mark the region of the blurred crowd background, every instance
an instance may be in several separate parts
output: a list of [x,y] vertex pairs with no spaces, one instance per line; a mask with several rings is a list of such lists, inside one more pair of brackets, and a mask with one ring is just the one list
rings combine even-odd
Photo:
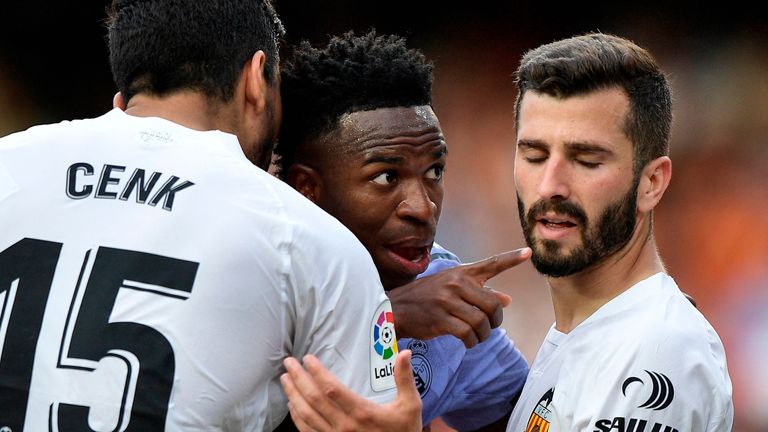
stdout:
[[[276,7],[287,29],[288,43],[305,39],[322,44],[329,35],[351,30],[361,33],[375,27],[380,33],[397,33],[408,38],[409,46],[421,49],[435,64],[434,104],[449,146],[445,201],[437,240],[468,262],[524,245],[518,222],[513,177],[515,92],[512,74],[523,52],[548,41],[589,31],[602,31],[629,37],[652,51],[671,78],[675,99],[672,152],[673,182],[656,213],[656,235],[668,270],[684,291],[692,294],[725,343],[734,390],[735,432],[768,431],[768,174],[768,20],[765,13],[734,2],[713,5],[634,2],[573,2],[566,5],[503,1],[371,1],[331,0],[307,2],[276,0]],[[99,115],[111,108],[113,89],[105,41],[105,0],[82,2],[19,2],[12,0],[0,8],[0,136],[27,128],[31,125]],[[546,283],[528,263],[493,279],[491,285],[512,295],[515,302],[505,310],[504,326],[530,362],[554,318]]]

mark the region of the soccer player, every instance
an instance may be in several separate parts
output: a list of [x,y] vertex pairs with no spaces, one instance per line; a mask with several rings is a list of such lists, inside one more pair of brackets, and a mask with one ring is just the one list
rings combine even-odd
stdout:
[[665,270],[653,237],[653,212],[670,182],[669,136],[671,125],[671,92],[665,76],[650,53],[626,39],[604,34],[588,34],[544,45],[524,55],[517,72],[517,147],[515,173],[520,218],[526,241],[534,250],[533,262],[538,271],[549,278],[556,320],[536,357],[525,388],[509,426],[508,431],[540,429],[563,430],[608,430],[730,431],[733,418],[731,387],[723,346],[714,329],[683,294]]
[[383,402],[393,398],[394,334],[389,303],[369,254],[343,225],[266,171],[281,116],[277,46],[284,30],[269,0],[145,1],[120,0],[113,3],[109,21],[109,49],[114,78],[127,108],[94,118],[41,126],[0,139],[0,429],[5,431],[78,430],[176,431],[271,430],[287,415],[286,399],[279,383],[283,357],[314,353],[361,396]]
[[[668,81],[650,53],[625,38],[597,33],[573,37],[542,46],[523,55],[517,74],[518,96],[516,108],[517,142],[515,176],[521,223],[536,269],[548,277],[556,319],[537,355],[507,428],[509,432],[556,431],[730,431],[733,419],[732,391],[723,346],[716,332],[666,273],[653,236],[653,209],[657,206],[670,182],[669,136],[671,124],[671,96]],[[314,358],[307,358],[305,371],[293,358],[285,361],[289,374],[282,379],[290,399],[292,416],[320,431],[362,423],[382,425],[378,430],[408,431],[407,395],[381,407],[359,399],[341,387]],[[313,391],[319,383],[328,397]]]
[[[412,363],[422,401],[424,426],[440,415],[446,423],[460,430],[503,430],[529,368],[526,361],[499,325],[500,298],[478,281],[464,276],[458,257],[433,242],[442,205],[447,146],[437,117],[432,108],[432,66],[420,51],[407,48],[404,39],[394,35],[379,35],[372,31],[359,37],[350,32],[332,39],[324,49],[302,43],[282,69],[282,88],[284,115],[280,141],[276,149],[279,175],[350,229],[370,252],[392,303],[400,348],[412,350]],[[438,273],[413,283],[414,278]]]

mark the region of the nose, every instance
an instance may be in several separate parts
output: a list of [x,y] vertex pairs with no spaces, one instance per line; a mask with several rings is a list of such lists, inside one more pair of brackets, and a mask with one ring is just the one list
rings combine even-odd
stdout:
[[435,223],[437,210],[437,205],[430,196],[429,192],[425,186],[418,182],[411,182],[404,190],[404,195],[402,200],[398,205],[396,209],[397,216],[401,218],[414,220],[420,223]]
[[545,163],[538,189],[538,193],[541,199],[568,199],[570,194],[570,174],[568,165],[566,161],[562,159],[554,157],[549,157]]

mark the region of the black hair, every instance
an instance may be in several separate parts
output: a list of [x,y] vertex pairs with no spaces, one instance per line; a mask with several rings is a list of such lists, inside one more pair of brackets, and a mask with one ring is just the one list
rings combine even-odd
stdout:
[[406,48],[405,38],[395,35],[377,35],[375,29],[362,36],[356,36],[352,31],[332,38],[325,48],[315,48],[307,41],[300,42],[282,69],[281,78],[283,117],[280,138],[275,150],[278,176],[284,174],[295,161],[298,152],[303,144],[335,129],[341,116],[348,113],[391,107],[432,105],[432,94],[433,66],[419,50]]
[[108,12],[108,43],[113,77],[118,89],[123,95],[126,102],[137,93],[146,93],[157,96],[163,96],[176,91],[188,89],[201,92],[207,96],[225,102],[231,98],[243,67],[256,51],[263,50],[266,55],[265,79],[271,83],[275,81],[277,71],[279,43],[285,30],[269,0],[114,0]]

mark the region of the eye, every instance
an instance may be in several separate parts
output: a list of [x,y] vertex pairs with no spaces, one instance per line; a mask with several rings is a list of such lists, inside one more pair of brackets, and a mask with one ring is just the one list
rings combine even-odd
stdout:
[[431,167],[427,172],[425,176],[429,179],[437,181],[441,180],[443,176],[444,172],[444,166],[438,165]]
[[396,178],[393,171],[387,171],[378,175],[372,179],[373,182],[378,184],[385,185],[391,184],[395,182]]
[[535,157],[527,156],[523,158],[528,162],[534,164],[536,164],[544,162],[546,158],[544,157]]
[[532,164],[537,164],[542,163],[546,160],[548,156],[547,152],[539,148],[529,147],[522,149],[522,156],[525,161]]
[[581,160],[577,160],[577,163],[589,169],[594,169],[600,166],[601,164],[602,163],[596,162],[590,162]]

